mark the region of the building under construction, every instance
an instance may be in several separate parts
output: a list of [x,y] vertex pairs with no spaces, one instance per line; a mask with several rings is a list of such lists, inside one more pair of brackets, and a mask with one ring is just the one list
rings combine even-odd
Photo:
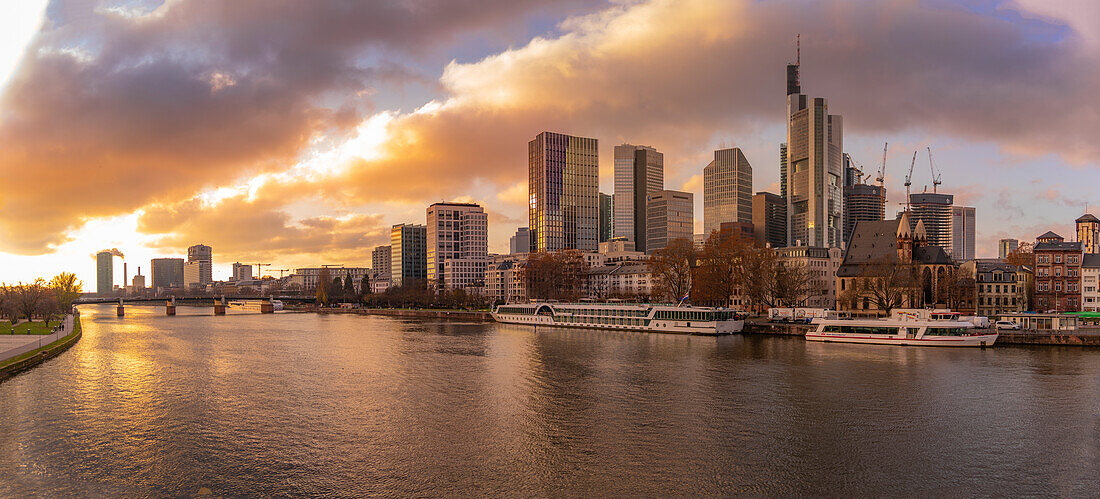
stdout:
[[[886,190],[883,185],[875,185],[864,183],[862,170],[854,165],[846,153],[844,159],[844,241],[850,241],[856,224],[861,221],[880,221],[885,219]],[[883,178],[883,172],[878,177]]]

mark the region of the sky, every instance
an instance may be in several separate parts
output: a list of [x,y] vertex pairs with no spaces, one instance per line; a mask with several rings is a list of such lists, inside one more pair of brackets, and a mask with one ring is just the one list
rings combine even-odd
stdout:
[[[1050,229],[1072,239],[1074,219],[1100,203],[1100,98],[1100,3],[1083,0],[871,1],[701,0],[403,0],[350,2],[315,0],[0,0],[0,224],[0,281],[17,282],[71,270],[94,289],[96,251],[118,247],[130,267],[147,275],[150,258],[184,256],[188,245],[203,243],[214,247],[215,279],[229,277],[231,262],[270,263],[270,270],[330,264],[369,266],[372,247],[387,243],[392,223],[424,223],[426,205],[440,201],[480,202],[490,215],[490,252],[504,252],[517,226],[526,226],[526,143],[544,129],[599,139],[601,192],[612,193],[612,146],[626,142],[653,146],[665,153],[665,187],[702,194],[701,171],[719,147],[741,147],[753,168],[753,190],[778,192],[778,144],[785,140],[785,65],[793,60],[795,34],[801,34],[802,92],[827,99],[831,113],[844,116],[844,149],[869,173],[879,170],[884,142],[890,142],[887,164],[888,217],[898,210],[914,151],[919,151],[912,180],[915,192],[932,186],[926,147],[956,203],[976,207],[978,257],[995,256],[999,238],[1029,240]],[[702,202],[696,202],[696,227],[701,227]]]

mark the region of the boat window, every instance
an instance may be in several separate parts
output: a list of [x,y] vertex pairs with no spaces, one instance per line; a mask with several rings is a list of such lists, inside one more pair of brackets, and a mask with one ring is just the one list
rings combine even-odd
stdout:
[[935,336],[964,336],[969,335],[968,328],[960,327],[929,327],[926,332],[926,336],[930,335]]
[[899,327],[875,326],[832,325],[826,325],[823,332],[851,334],[864,335],[896,335]]

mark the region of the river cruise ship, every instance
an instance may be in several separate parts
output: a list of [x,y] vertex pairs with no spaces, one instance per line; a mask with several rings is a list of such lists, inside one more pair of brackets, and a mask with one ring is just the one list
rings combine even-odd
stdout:
[[557,303],[538,302],[526,304],[499,305],[492,315],[495,321],[502,323],[584,328],[691,334],[700,335],[721,335],[741,332],[744,325],[745,315],[738,311],[716,308],[668,305],[576,303]]
[[974,347],[992,346],[998,337],[996,332],[977,332],[971,323],[954,320],[898,320],[892,319],[844,320],[816,319],[812,322],[817,328],[807,333],[805,339],[812,341],[900,345]]

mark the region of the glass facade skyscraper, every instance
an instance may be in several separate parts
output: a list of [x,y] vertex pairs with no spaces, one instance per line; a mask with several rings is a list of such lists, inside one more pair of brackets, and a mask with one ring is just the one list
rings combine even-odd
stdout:
[[571,136],[552,132],[542,132],[533,140],[529,142],[529,223],[531,251],[551,251],[567,249],[577,249],[585,251],[596,251],[598,247],[599,228],[598,153],[597,139]]
[[739,222],[751,225],[753,221],[752,208],[752,171],[751,166],[739,148],[715,150],[714,159],[703,169],[703,191],[704,233],[708,235],[712,232],[720,229],[722,223]]
[[787,200],[788,246],[843,247],[843,225],[844,193],[842,184],[843,122],[841,116],[829,114],[826,99],[809,97],[801,93],[798,64],[787,66],[787,145],[784,181],[785,191],[781,193]]
[[663,154],[651,147],[623,144],[614,148],[614,208],[612,237],[625,238],[634,242],[637,251],[646,251],[647,223],[647,214],[646,203],[648,197],[664,190],[663,175]]

